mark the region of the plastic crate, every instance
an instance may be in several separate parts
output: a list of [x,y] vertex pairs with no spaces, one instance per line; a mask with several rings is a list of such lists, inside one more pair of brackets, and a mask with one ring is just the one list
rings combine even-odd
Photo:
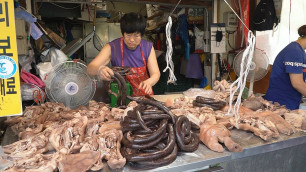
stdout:
[[[117,105],[117,97],[114,96],[116,95],[109,94],[110,96],[111,102],[110,106],[111,104],[111,107],[116,107]],[[131,85],[129,84],[131,83],[126,82],[126,86],[127,90],[126,91],[127,95],[131,95],[130,96],[133,94],[133,90]],[[118,93],[118,84],[114,82],[112,84],[111,82],[110,88],[112,92],[117,93]],[[126,99],[126,105],[128,105],[130,101],[129,99]]]

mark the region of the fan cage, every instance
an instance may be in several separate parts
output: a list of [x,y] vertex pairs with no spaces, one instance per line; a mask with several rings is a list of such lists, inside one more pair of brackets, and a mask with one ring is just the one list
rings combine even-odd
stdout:
[[[56,66],[54,68],[51,72],[48,73],[45,92],[46,92],[48,98],[53,102],[60,102],[66,104],[64,105],[73,109],[77,108],[82,105],[87,106],[89,102],[93,97],[95,93],[96,88],[96,84],[94,80],[87,74],[86,70],[87,66],[80,62],[67,61]],[[73,94],[67,93],[67,85],[70,86],[69,83],[73,87],[78,89]]]
[[[256,72],[255,73],[254,81],[258,81],[262,79],[268,72],[269,64],[269,60],[265,52],[264,51],[257,48],[255,48],[254,51],[253,59],[252,60],[255,64],[256,65],[255,70],[257,71],[254,71],[250,70],[248,76],[247,75],[247,80],[250,81],[251,77],[250,73],[252,72]],[[233,64],[234,71],[238,77],[240,74],[240,67],[244,50],[242,50],[235,56]],[[244,69],[246,66],[246,61],[244,61]]]

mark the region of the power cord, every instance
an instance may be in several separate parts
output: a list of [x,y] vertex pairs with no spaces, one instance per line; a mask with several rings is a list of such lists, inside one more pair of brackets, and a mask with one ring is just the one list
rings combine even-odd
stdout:
[[229,40],[231,34],[233,34],[237,31],[233,31],[231,32],[227,30],[226,32],[228,35],[228,39],[227,40],[228,44],[232,51],[233,50],[236,49],[232,47]]

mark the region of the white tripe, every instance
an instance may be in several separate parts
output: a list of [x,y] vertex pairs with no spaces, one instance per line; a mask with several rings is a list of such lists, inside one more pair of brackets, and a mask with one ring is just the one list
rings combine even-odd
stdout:
[[174,74],[174,65],[172,59],[173,48],[172,47],[171,34],[172,20],[170,15],[168,18],[168,22],[166,26],[166,41],[167,45],[166,60],[167,65],[163,72],[166,72],[168,68],[169,72],[169,76],[168,79],[167,84],[169,83],[176,84],[176,80],[177,80]]
[[[235,115],[236,128],[238,128],[239,110],[241,102],[241,98],[246,84],[247,76],[249,72],[253,57],[254,53],[255,43],[255,37],[251,31],[249,31],[248,34],[248,44],[245,50],[244,50],[240,66],[240,73],[238,78],[231,84],[230,89],[230,93],[229,108],[227,114],[230,115]],[[233,108],[232,109],[233,98],[235,94],[239,89],[239,93],[235,104]],[[236,88],[234,90],[233,88],[236,84]]]

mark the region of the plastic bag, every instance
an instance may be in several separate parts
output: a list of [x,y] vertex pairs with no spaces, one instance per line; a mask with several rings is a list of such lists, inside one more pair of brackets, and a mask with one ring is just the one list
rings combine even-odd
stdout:
[[33,93],[36,88],[34,87],[28,87],[28,86],[24,84],[20,87],[21,91],[21,95],[22,101],[33,100]]
[[[22,68],[24,70],[28,72],[32,69],[31,63],[34,61],[34,57],[30,55],[28,56],[19,55],[18,57],[18,61]],[[29,52],[30,53],[32,50],[29,51]]]
[[68,57],[60,50],[56,48],[53,47],[48,50],[47,50],[46,54],[42,59],[43,63],[39,63],[37,66],[37,69],[38,67],[40,77],[45,84],[46,84],[47,74],[52,71],[55,66],[64,62],[68,60]]
[[39,71],[39,75],[43,82],[46,84],[46,80],[48,72],[51,72],[49,71],[53,70],[53,68],[51,64],[51,62],[47,62],[43,63],[39,63],[37,66],[37,67]]
[[198,96],[202,96],[208,98],[214,98],[215,96],[215,91],[213,90],[206,90],[202,88],[191,88],[183,92],[183,95],[191,99],[195,99]]
[[53,47],[49,49],[42,53],[42,57],[41,58],[43,62],[51,62],[51,64],[53,67],[68,60],[68,58],[65,53],[64,53],[60,50],[56,48]]
[[34,99],[34,93],[36,90],[42,92],[42,91],[37,85],[30,83],[26,83],[22,84],[20,88],[21,92],[21,97],[23,101],[32,100]]
[[204,41],[203,36],[204,38],[204,31],[202,31],[196,27],[194,27],[194,33],[196,38],[195,41],[195,50],[203,50],[204,48]]
[[54,67],[59,64],[64,62],[68,60],[68,58],[65,53],[64,53],[60,50],[53,47],[52,49],[51,47],[48,53],[48,54],[51,58],[51,65]]

